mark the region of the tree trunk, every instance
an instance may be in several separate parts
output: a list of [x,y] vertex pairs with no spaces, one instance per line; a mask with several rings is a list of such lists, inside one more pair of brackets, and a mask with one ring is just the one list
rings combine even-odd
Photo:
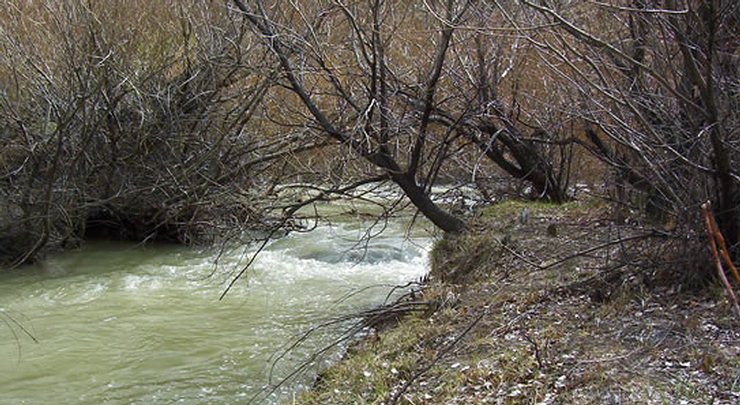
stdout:
[[402,189],[411,201],[414,206],[418,208],[420,212],[434,224],[445,232],[458,234],[464,232],[467,228],[466,223],[457,217],[442,209],[432,201],[430,195],[425,192],[423,188],[418,185],[413,177],[407,173],[390,174],[392,179]]

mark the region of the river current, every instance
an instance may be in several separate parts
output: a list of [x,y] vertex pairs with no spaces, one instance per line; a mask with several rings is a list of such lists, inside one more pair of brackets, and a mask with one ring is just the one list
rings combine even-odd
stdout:
[[[269,396],[263,388],[285,376],[312,353],[335,337],[337,331],[321,331],[275,364],[276,355],[311,326],[335,316],[382,304],[392,286],[420,278],[427,270],[427,253],[432,240],[426,236],[409,237],[402,222],[391,223],[383,234],[364,244],[356,244],[366,229],[357,222],[321,226],[309,233],[294,233],[271,243],[222,301],[218,299],[228,283],[250,258],[254,248],[222,250],[163,245],[140,246],[126,243],[88,242],[82,249],[55,255],[42,263],[10,271],[0,271],[0,404],[247,403],[277,403],[288,400],[312,381],[311,373],[291,381]],[[310,368],[313,372],[339,356],[338,349]]]

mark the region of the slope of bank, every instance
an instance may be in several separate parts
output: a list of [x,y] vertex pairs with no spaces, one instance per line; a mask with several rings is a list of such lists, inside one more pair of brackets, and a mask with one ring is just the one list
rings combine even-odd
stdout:
[[324,371],[313,389],[293,402],[304,404],[391,404],[566,403],[737,403],[740,399],[740,329],[719,288],[711,287],[692,293],[676,280],[659,274],[646,261],[636,262],[622,253],[641,248],[659,253],[667,241],[641,237],[646,231],[639,226],[619,226],[605,219],[610,217],[604,208],[573,203],[558,207],[536,204],[507,203],[485,210],[468,236],[440,241],[433,251],[431,282],[419,299],[437,309],[425,315],[409,315],[392,327],[377,332],[352,347],[345,360]]

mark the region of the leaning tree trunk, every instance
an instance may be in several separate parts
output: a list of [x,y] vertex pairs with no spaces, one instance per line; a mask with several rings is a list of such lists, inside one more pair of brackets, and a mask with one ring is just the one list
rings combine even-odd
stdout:
[[[366,160],[384,171],[404,192],[415,207],[436,226],[448,233],[460,233],[466,229],[465,222],[446,211],[433,202],[426,190],[417,183],[415,174],[421,164],[425,142],[426,130],[432,110],[435,86],[441,74],[444,59],[452,34],[452,27],[447,27],[443,30],[434,60],[434,65],[426,85],[425,96],[426,105],[422,112],[420,129],[413,150],[408,169],[403,170],[396,159],[387,151],[387,137],[381,129],[379,136],[371,136],[366,133],[368,142],[372,137],[378,141],[378,148],[370,147],[366,141],[353,138],[351,130],[345,130],[330,119],[330,114],[322,110],[309,90],[299,78],[298,71],[290,59],[291,51],[282,41],[274,22],[268,18],[260,1],[254,1],[254,7],[247,7],[242,0],[232,0],[245,17],[264,37],[270,40],[265,42],[277,58],[281,69],[289,83],[290,90],[297,95],[323,132],[325,136],[347,146]],[[447,8],[451,10],[451,0]]]
[[391,179],[401,188],[412,203],[421,213],[439,228],[445,232],[452,233],[461,233],[466,229],[466,225],[464,221],[439,207],[436,203],[433,202],[430,196],[422,187],[418,185],[413,177],[407,173],[391,174]]

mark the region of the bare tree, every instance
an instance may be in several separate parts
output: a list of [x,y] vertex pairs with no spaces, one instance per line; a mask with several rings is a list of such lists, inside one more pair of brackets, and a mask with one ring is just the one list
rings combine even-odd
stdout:
[[269,73],[262,73],[257,50],[250,48],[244,25],[219,6],[150,3],[132,0],[115,5],[68,0],[55,3],[4,2],[0,7],[3,17],[0,24],[0,208],[0,257],[18,263],[30,261],[49,248],[73,245],[90,236],[143,240],[157,239],[193,243],[218,237],[245,224],[258,225],[264,218],[260,190],[265,171],[288,149],[286,143],[255,137],[248,125],[271,82]]
[[[310,120],[307,125],[345,148],[345,152],[359,156],[372,166],[378,179],[388,178],[398,185],[416,208],[439,228],[447,232],[461,232],[466,226],[462,220],[441,208],[431,198],[430,191],[438,165],[450,151],[452,140],[460,135],[451,131],[435,131],[432,118],[437,102],[437,90],[455,28],[470,2],[449,0],[426,9],[402,2],[372,1],[365,4],[346,4],[341,1],[316,1],[309,6],[292,3],[281,11],[262,1],[245,2],[236,0],[233,2],[262,38],[264,44],[270,49],[281,69],[286,88],[295,95],[308,112]],[[426,36],[427,27],[436,25],[435,34],[417,42],[414,49],[404,48],[400,31],[412,24]],[[402,100],[398,83],[411,76],[416,77],[414,95],[420,102],[412,109]]]
[[569,89],[580,95],[581,100],[571,112],[593,126],[589,137],[603,159],[615,167],[619,176],[641,195],[642,206],[653,217],[678,222],[683,232],[689,236],[700,235],[700,205],[708,199],[715,200],[721,229],[734,248],[736,258],[740,240],[740,174],[736,157],[740,140],[737,91],[738,87],[738,4],[734,1],[659,1],[635,0],[606,3],[559,2],[557,7],[541,1],[523,0],[522,5],[540,13],[540,23],[552,28],[528,34],[529,39],[539,47],[541,57],[571,82]]
[[559,112],[560,96],[547,97],[554,92],[546,88],[547,78],[534,56],[534,46],[518,34],[519,25],[509,26],[513,20],[527,18],[526,10],[481,2],[470,7],[465,23],[450,48],[450,62],[447,67],[445,85],[441,90],[445,95],[444,101],[435,107],[433,119],[440,124],[455,128],[496,166],[511,177],[530,184],[533,188],[532,197],[560,203],[569,200],[568,189],[573,148],[567,122]]

